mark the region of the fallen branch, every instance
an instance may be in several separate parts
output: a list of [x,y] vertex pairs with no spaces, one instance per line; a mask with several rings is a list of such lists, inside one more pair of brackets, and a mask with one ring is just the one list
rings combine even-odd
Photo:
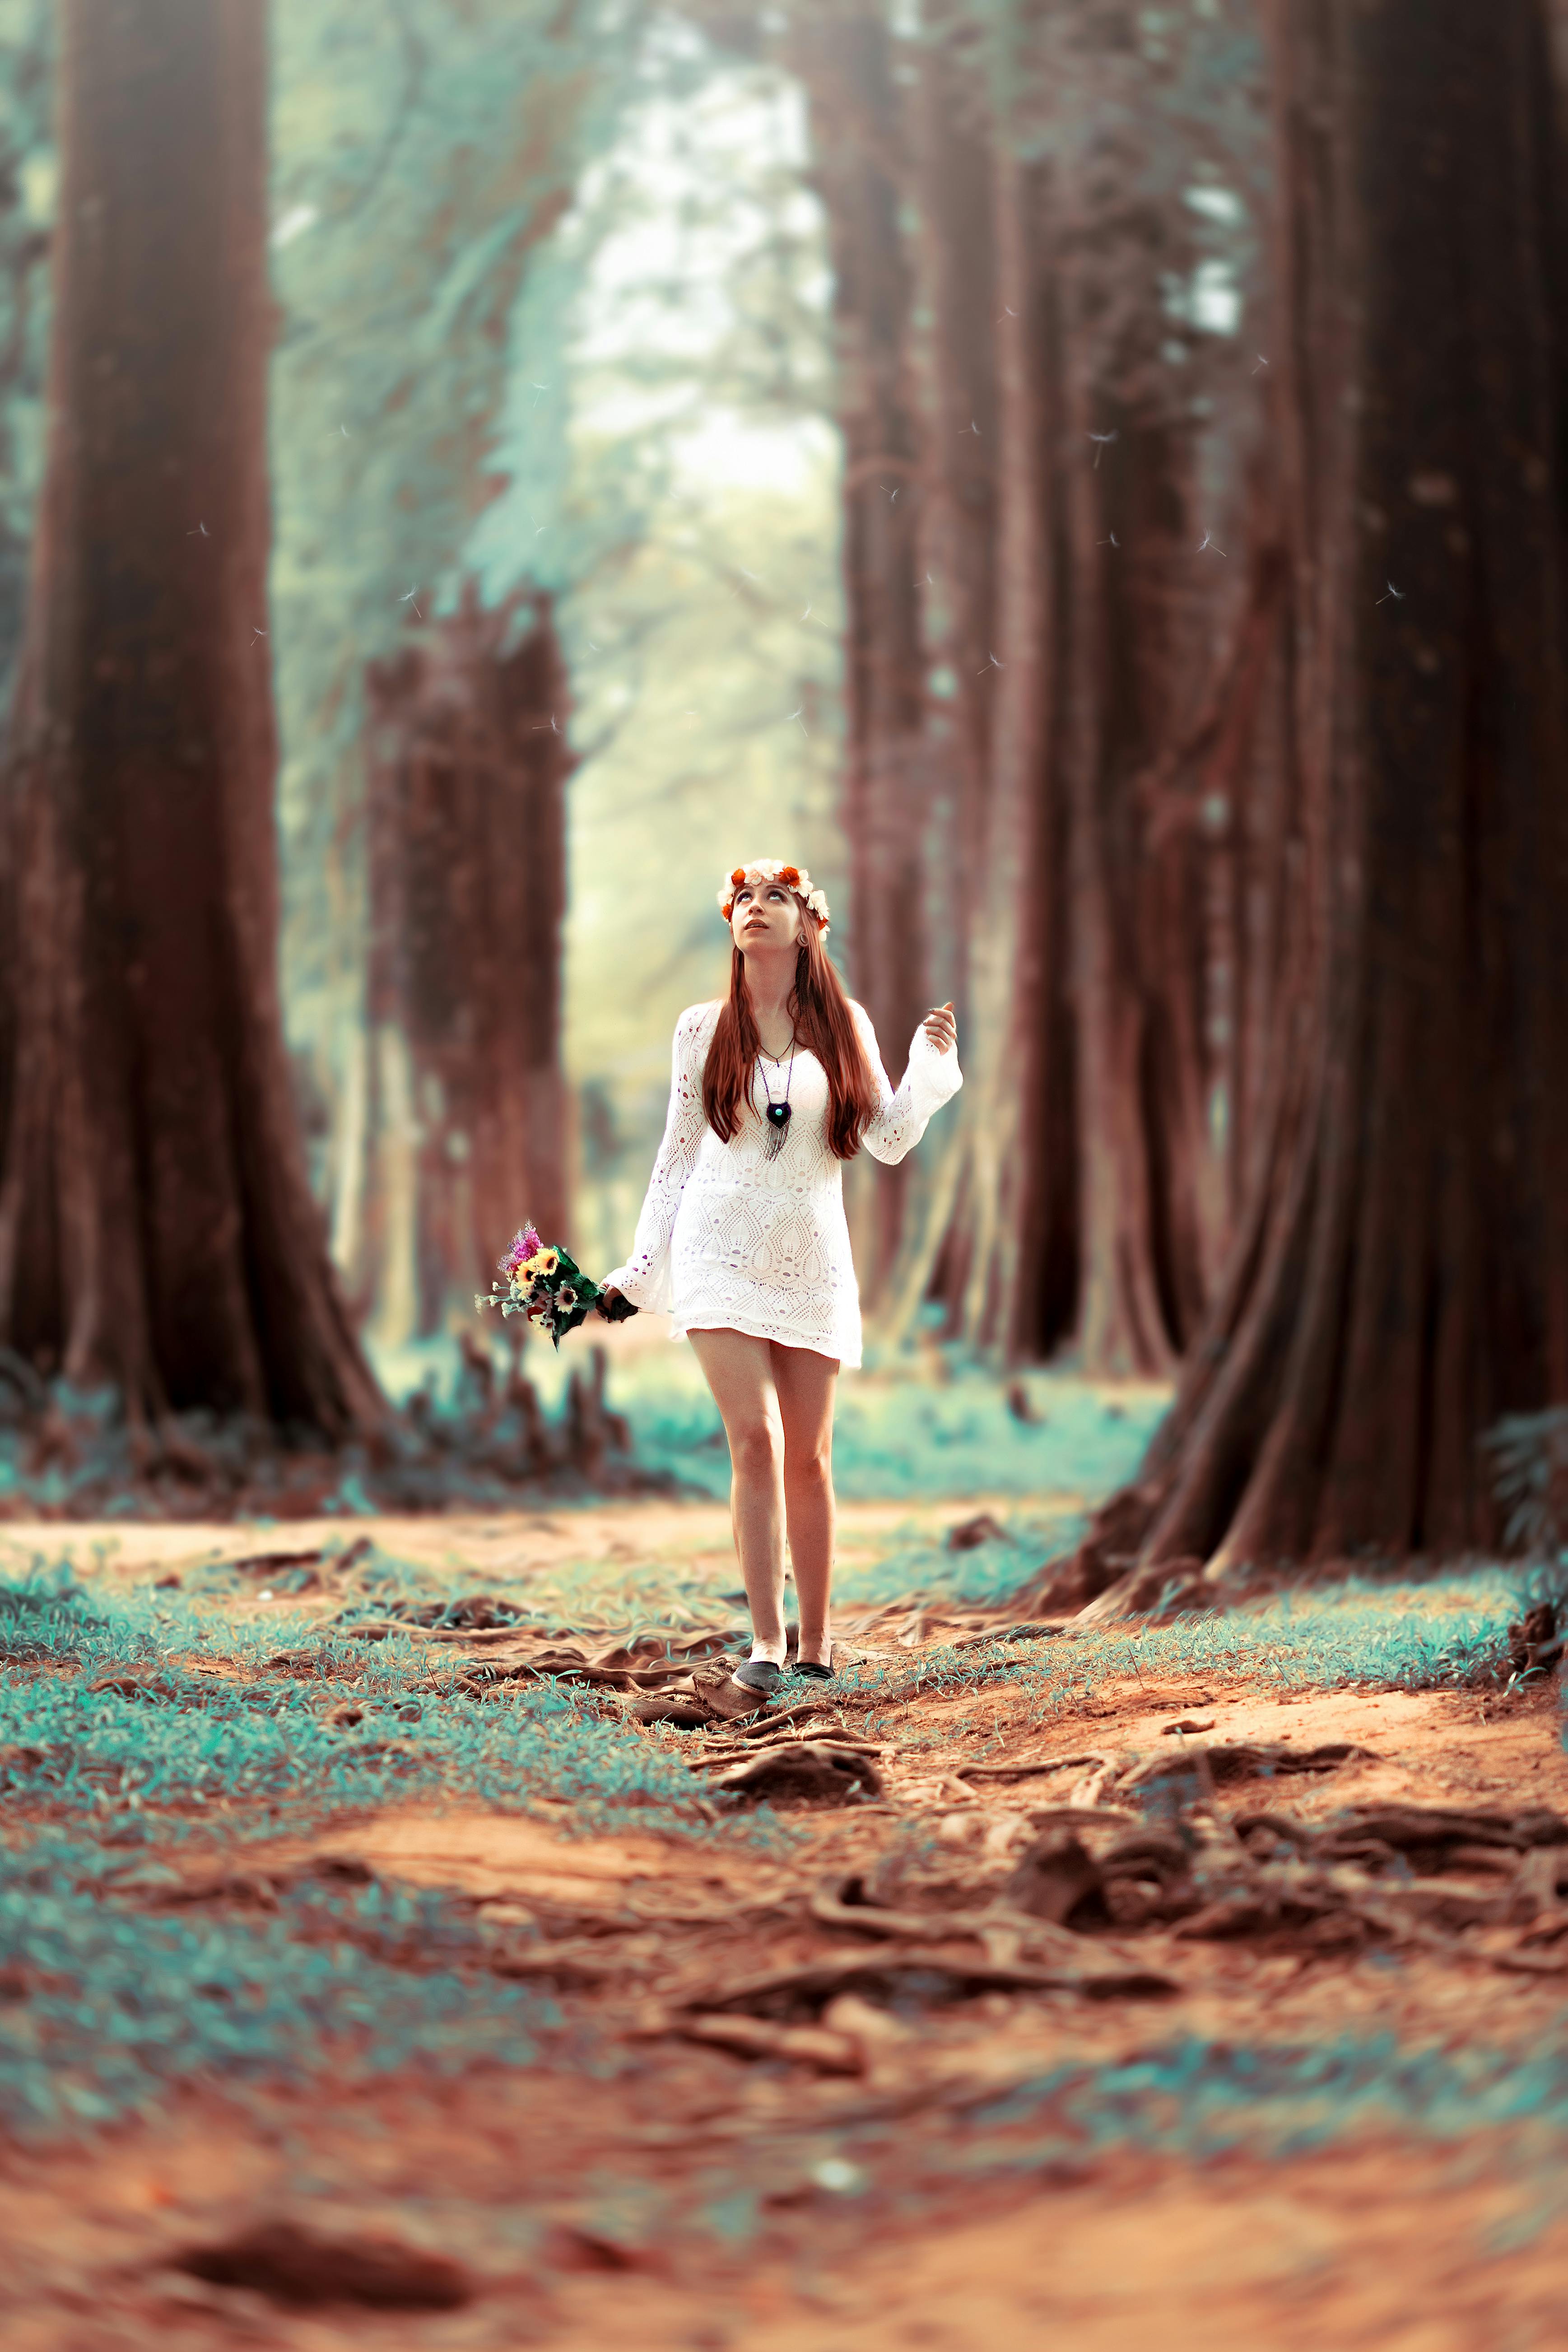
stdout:
[[976,1911],[946,1911],[935,1914],[845,1899],[844,1888],[837,1895],[820,1889],[810,1898],[810,1915],[820,1924],[886,1939],[912,1938],[928,1941],[933,1934],[964,1936],[983,1942],[1004,1934],[1080,1959],[1085,1949],[1081,1937],[1002,1903]]
[[1091,2000],[1169,1997],[1181,1990],[1173,1979],[1152,1969],[1135,1967],[1077,1970],[992,1961],[941,1944],[868,1954],[837,1955],[760,1975],[730,1986],[710,1986],[679,2004],[682,2011],[746,2011],[764,2015],[777,2003],[819,2005],[841,1991],[848,1990],[895,1991],[913,1979],[934,1977],[966,1993],[992,1990],[1067,1991]]
[[848,2035],[820,2026],[790,2025],[742,2015],[702,2013],[676,2023],[672,2030],[687,2040],[721,2048],[748,2058],[784,2058],[813,2066],[819,2072],[859,2075],[866,2066],[861,2045]]
[[960,1780],[979,1779],[1005,1779],[1048,1775],[1069,1769],[1086,1767],[1103,1767],[1110,1760],[1100,1754],[1084,1754],[1045,1760],[997,1765],[962,1765],[954,1768],[955,1774]]

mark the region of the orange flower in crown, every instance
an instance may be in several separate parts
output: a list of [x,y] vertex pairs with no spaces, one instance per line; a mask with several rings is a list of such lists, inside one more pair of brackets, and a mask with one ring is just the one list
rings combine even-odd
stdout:
[[793,890],[817,925],[819,933],[826,933],[829,927],[829,909],[826,893],[813,886],[809,873],[804,868],[774,859],[761,859],[733,869],[716,894],[721,915],[727,924],[731,920],[735,894],[744,884],[756,887],[777,882]]

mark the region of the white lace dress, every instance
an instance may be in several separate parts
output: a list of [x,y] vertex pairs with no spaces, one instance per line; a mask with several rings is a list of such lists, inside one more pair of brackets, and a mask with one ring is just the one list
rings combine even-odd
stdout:
[[[825,1069],[810,1051],[797,1049],[789,1083],[791,1118],[776,1159],[767,1157],[766,1093],[758,1070],[735,1137],[722,1142],[703,1116],[701,1073],[721,1005],[715,1001],[683,1012],[675,1032],[671,1093],[666,1129],[638,1223],[631,1260],[605,1277],[638,1307],[670,1314],[678,1339],[692,1329],[727,1328],[824,1354],[850,1368],[861,1363],[861,1313],[842,1197],[842,1163],[830,1150],[826,1131],[828,1089]],[[858,1003],[851,1009],[876,1084],[879,1106],[864,1135],[864,1147],[884,1163],[897,1163],[919,1141],[932,1113],[957,1092],[963,1082],[956,1052],[942,1053],[917,1029],[904,1080],[895,1093],[887,1076],[869,1018]],[[781,1098],[784,1071],[766,1065],[773,1100]]]

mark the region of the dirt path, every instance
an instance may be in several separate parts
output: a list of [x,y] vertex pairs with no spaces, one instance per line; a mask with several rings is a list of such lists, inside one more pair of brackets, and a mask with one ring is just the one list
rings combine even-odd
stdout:
[[[691,1498],[637,1498],[525,1512],[358,1517],[241,1524],[105,1521],[97,1522],[11,1521],[0,1523],[0,1574],[22,1574],[34,1563],[58,1563],[128,1583],[147,1581],[154,1573],[279,1552],[304,1552],[368,1541],[395,1559],[435,1569],[460,1569],[476,1583],[527,1586],[570,1564],[617,1570],[663,1569],[697,1587],[738,1584],[727,1504]],[[839,1501],[837,1558],[841,1571],[877,1559],[894,1535],[937,1544],[955,1523],[984,1515],[1004,1517],[1018,1508],[1017,1496],[978,1496],[957,1505],[950,1500]],[[1078,1495],[1052,1494],[1031,1500],[1033,1516],[1066,1518],[1082,1504]]]
[[[1118,2352],[1528,2351],[1559,2343],[1568,2187],[1561,2105],[1526,2095],[1531,2065],[1558,2069],[1568,1948],[1567,1772],[1553,1691],[1279,1690],[1242,1675],[1118,1676],[1047,1707],[1026,1675],[949,1689],[825,1694],[814,1717],[755,1739],[734,1727],[642,1735],[694,1764],[693,1788],[800,1735],[879,1785],[781,1811],[781,1832],[654,1833],[629,1809],[613,1835],[570,1837],[571,1809],[542,1792],[524,1814],[464,1801],[229,1809],[222,1825],[140,1850],[102,1899],[195,1924],[283,1916],[300,1891],[342,1886],[432,1898],[441,1916],[479,1923],[485,1976],[534,1988],[547,2006],[533,2063],[305,2084],[204,2085],[79,2147],[0,2156],[0,2335],[7,2352],[124,2352],[145,2346],[405,2347],[745,2347],[745,2352]],[[380,1531],[389,1551],[521,1591],[574,1562],[678,1562],[699,1592],[733,1577],[721,1510],[639,1504],[537,1521],[411,1522]],[[277,2244],[248,2286],[184,2269],[274,2224],[331,2242],[321,2265],[385,2240],[408,2293],[421,2254],[455,2266],[450,2310],[291,2302]],[[256,1548],[257,1531],[134,1528],[75,1535],[81,1565],[113,1585]],[[920,1516],[902,1505],[846,1513],[866,1551]],[[884,1628],[866,1643],[899,1671],[920,1654]],[[521,1680],[480,1696],[486,1713],[527,1698]],[[288,1528],[289,1549],[357,1531]],[[640,1694],[605,1686],[601,1705],[626,1714]],[[1419,1821],[1441,1807],[1454,1817],[1425,1844]],[[344,2021],[356,2047],[375,2039],[371,2017]]]

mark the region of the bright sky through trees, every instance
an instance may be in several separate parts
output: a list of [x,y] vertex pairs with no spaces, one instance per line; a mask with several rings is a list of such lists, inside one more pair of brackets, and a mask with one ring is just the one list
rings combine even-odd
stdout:
[[827,276],[817,205],[800,183],[806,135],[799,90],[772,69],[715,63],[689,35],[651,40],[615,150],[587,171],[575,205],[519,301],[500,458],[510,486],[477,525],[468,551],[494,596],[532,572],[562,593],[561,624],[578,697],[572,737],[584,760],[572,785],[567,1049],[572,1075],[584,1092],[583,1241],[590,1255],[621,1247],[664,1104],[670,1030],[681,1006],[722,986],[724,944],[712,898],[720,871],[738,856],[795,855],[833,885],[842,855],[831,808],[838,730],[837,435],[827,418]]

